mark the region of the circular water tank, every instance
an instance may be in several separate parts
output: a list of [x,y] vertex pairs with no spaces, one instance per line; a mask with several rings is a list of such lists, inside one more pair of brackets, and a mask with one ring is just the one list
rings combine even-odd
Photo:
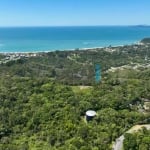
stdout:
[[86,113],[86,116],[93,117],[96,115],[96,112],[92,110],[88,110]]
[[96,112],[92,110],[88,110],[86,113],[86,119],[87,121],[92,120],[93,117],[96,116]]

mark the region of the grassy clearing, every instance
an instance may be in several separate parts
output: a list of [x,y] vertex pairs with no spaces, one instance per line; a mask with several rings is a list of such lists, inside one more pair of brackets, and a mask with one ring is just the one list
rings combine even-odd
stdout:
[[71,86],[74,93],[81,93],[92,92],[90,91],[94,88],[91,86]]

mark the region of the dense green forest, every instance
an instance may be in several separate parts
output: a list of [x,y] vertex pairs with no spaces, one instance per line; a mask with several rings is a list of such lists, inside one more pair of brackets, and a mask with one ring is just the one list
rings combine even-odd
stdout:
[[[150,100],[150,69],[144,66],[150,62],[144,59],[146,55],[150,56],[150,52],[147,46],[126,46],[124,47],[113,48],[101,49],[83,51],[75,50],[77,51],[61,52],[41,53],[37,56],[18,60],[0,64],[0,149],[3,150],[112,150],[112,144],[115,140],[117,138],[134,125],[139,124],[150,123],[150,115],[147,111],[141,112],[139,108],[143,108],[144,103],[143,99]],[[94,81],[94,64],[101,64],[102,68],[102,81],[97,84]],[[125,65],[134,65],[132,63],[144,65],[136,69],[129,68],[113,71],[115,72],[107,71],[112,67],[119,67]],[[85,119],[85,112],[90,109],[95,110],[97,114],[93,120],[88,122]],[[143,137],[146,137],[149,143],[149,136],[147,137],[148,131],[142,131]],[[126,135],[125,146],[129,143],[128,139],[131,138]],[[139,141],[138,139],[138,135],[133,135],[135,140]],[[84,85],[86,88],[81,89],[79,85]],[[148,146],[143,143],[143,146]],[[142,138],[140,142],[142,144]],[[150,150],[145,148],[144,150]]]
[[133,150],[149,150],[150,148],[150,131],[146,130],[148,129],[143,128],[142,130],[136,133],[132,134],[126,133],[125,136],[124,146],[124,150],[130,150],[128,149]]

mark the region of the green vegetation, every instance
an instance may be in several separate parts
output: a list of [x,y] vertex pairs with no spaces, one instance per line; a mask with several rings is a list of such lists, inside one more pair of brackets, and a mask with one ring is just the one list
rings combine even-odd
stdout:
[[[130,64],[132,60],[133,62],[142,64],[147,63],[144,59],[146,48],[138,45],[139,52],[134,46],[124,46],[126,47],[113,48],[115,52],[106,52],[106,50],[95,50],[66,52],[42,53],[36,57],[27,58],[9,62],[5,64],[0,64],[0,149],[3,150],[111,150],[112,142],[135,124],[149,123],[150,114],[139,111],[139,106],[143,107],[143,99],[150,99],[150,68],[144,68],[118,70],[114,72],[106,72],[111,66],[116,67]],[[103,70],[102,82],[99,85],[94,83],[93,63],[101,63]],[[85,113],[88,109],[92,109],[96,111],[97,115],[93,120],[87,123],[84,120]],[[90,87],[86,87],[82,89],[79,85],[90,85]]]
[[0,62],[4,57],[5,59],[4,55],[0,54]]
[[149,150],[150,146],[150,131],[146,130],[148,129],[143,128],[142,130],[136,133],[132,134],[126,133],[125,135],[124,146],[124,150]]
[[144,38],[142,41],[141,39],[141,43],[148,44],[150,44],[150,38]]
[[[105,71],[106,71],[112,67],[120,67],[126,65],[133,67],[141,64],[144,65],[148,64],[150,60],[150,52],[149,50],[150,46],[140,45],[130,45],[132,46],[116,47],[103,48],[99,49],[87,50],[78,51],[80,50],[72,51],[60,51],[45,53],[40,53],[37,57],[23,58],[19,60],[11,61],[7,62],[6,64],[2,63],[0,69],[0,77],[5,75],[9,76],[24,77],[48,77],[60,82],[60,83],[72,85],[93,85],[94,81],[94,65],[98,63],[99,64],[101,65],[103,76],[105,76]],[[146,55],[147,56],[147,60],[145,60]]]

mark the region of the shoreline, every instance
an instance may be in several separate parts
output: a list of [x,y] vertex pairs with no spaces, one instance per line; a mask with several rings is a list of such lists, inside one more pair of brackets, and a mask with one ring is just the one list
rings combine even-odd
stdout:
[[[2,64],[9,63],[7,62],[18,60],[22,58],[27,58],[40,56],[44,54],[50,53],[61,52],[73,52],[77,51],[75,52],[94,51],[103,50],[113,52],[113,50],[114,48],[128,46],[126,45],[117,45],[119,46],[114,46],[100,47],[84,48],[77,48],[73,49],[59,50],[40,51],[22,52],[0,52],[0,55],[6,58],[2,58],[0,61],[0,65]],[[132,43],[131,45],[133,45]]]
[[138,42],[136,42],[134,43],[122,45],[111,46],[110,44],[110,46],[98,47],[90,47],[80,48],[68,49],[64,49],[60,50],[62,49],[58,50],[49,50],[41,51],[43,50],[39,51],[36,51],[32,50],[34,51],[24,52],[17,52],[19,51],[11,52],[0,52],[0,54],[6,55],[9,54],[34,54],[43,53],[47,53],[59,51],[61,52],[66,51],[81,51],[86,50],[84,51],[89,50],[101,49],[108,48],[114,48],[127,46],[138,45],[142,45],[142,43]]

